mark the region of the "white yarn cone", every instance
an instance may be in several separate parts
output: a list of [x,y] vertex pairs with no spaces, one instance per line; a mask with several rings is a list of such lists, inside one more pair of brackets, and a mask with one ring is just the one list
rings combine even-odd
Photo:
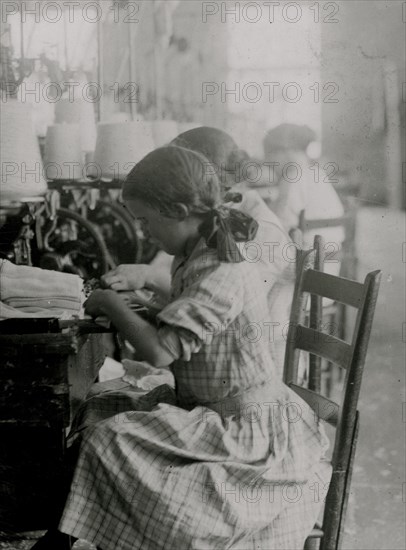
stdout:
[[124,179],[138,161],[155,148],[150,124],[145,121],[132,121],[134,122],[112,123],[99,123],[94,162],[103,177],[115,179]]
[[96,140],[96,128],[94,108],[92,103],[83,99],[75,99],[72,103],[67,97],[57,102],[55,109],[55,123],[80,124],[80,135],[81,145],[83,152],[92,152],[95,150]]
[[161,147],[167,145],[175,138],[176,138],[179,132],[177,122],[173,120],[159,120],[150,122],[154,141],[156,147]]
[[47,179],[58,180],[77,180],[83,178],[83,156],[81,148],[80,135],[80,126],[77,124],[56,124],[49,127],[45,142],[44,162],[45,168],[45,172]]
[[1,169],[0,192],[0,203],[5,204],[10,202],[27,200],[46,194],[47,186],[44,176],[38,141],[33,128],[32,105],[9,99],[1,105],[0,138]]

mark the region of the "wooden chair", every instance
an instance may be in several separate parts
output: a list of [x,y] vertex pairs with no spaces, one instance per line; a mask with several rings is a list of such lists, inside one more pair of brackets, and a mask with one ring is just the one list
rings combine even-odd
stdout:
[[[357,279],[357,255],[355,242],[356,232],[356,204],[355,199],[348,197],[343,199],[345,211],[344,216],[331,219],[306,219],[306,211],[302,210],[299,217],[299,224],[297,230],[301,232],[303,245],[307,233],[316,231],[322,233],[324,229],[335,228],[342,228],[344,239],[343,243],[323,242],[319,243],[320,267],[315,269],[328,270],[329,265],[333,265],[333,273],[349,279]],[[329,301],[319,308],[319,322],[331,326],[338,337],[342,339],[346,339],[346,333],[351,330],[350,325],[355,321],[346,304]],[[334,390],[334,385],[341,382],[342,373],[330,363],[325,362],[318,369],[323,372],[323,383],[327,384],[329,396]],[[321,362],[321,360],[311,357],[312,362]],[[337,265],[337,273],[335,273],[334,265]]]
[[302,231],[303,235],[311,231],[321,231],[326,228],[341,227],[344,229],[344,240],[340,249],[327,251],[327,261],[340,262],[340,276],[354,279],[356,277],[357,263],[357,256],[355,243],[356,231],[356,210],[354,206],[349,206],[343,217],[331,219],[314,219],[310,220],[306,219],[306,210],[300,212],[298,229]]
[[[320,542],[320,550],[338,550],[341,546],[359,423],[358,400],[363,370],[380,282],[381,272],[375,271],[367,274],[364,284],[328,274],[309,268],[309,260],[314,252],[310,251],[303,254],[300,260],[300,268],[295,287],[287,344],[284,368],[284,382],[312,407],[320,418],[335,428],[335,432],[332,461],[333,473],[326,499],[322,525],[315,528],[306,541],[305,549],[316,548],[318,538]],[[309,316],[308,327],[305,323],[306,309],[305,303],[309,295],[317,297],[313,301],[313,307],[320,307],[321,298],[325,297],[357,309],[356,321],[350,341],[346,342],[335,336],[321,331],[313,326]],[[325,359],[345,370],[345,376],[341,398],[339,404],[321,395],[317,383],[317,376],[314,384],[310,379],[308,388],[298,385],[298,363],[301,350]]]
[[[335,262],[340,263],[339,268],[339,276],[351,279],[356,279],[357,275],[357,255],[355,239],[356,237],[356,215],[357,209],[355,200],[350,197],[342,200],[344,201],[345,214],[341,217],[330,219],[307,219],[305,209],[300,212],[298,228],[302,233],[304,241],[307,232],[319,231],[322,235],[323,229],[337,227],[343,229],[344,240],[339,247],[337,243],[325,243],[325,247],[323,251],[324,262]],[[334,303],[324,307],[323,314],[324,318],[329,318],[331,322],[341,327],[340,337],[345,339],[345,332],[347,328],[348,318],[348,310],[345,304]]]

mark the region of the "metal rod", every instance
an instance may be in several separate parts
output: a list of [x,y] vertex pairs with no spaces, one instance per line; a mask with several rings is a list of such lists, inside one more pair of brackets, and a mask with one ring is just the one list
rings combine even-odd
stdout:
[[161,83],[161,53],[159,45],[159,38],[156,19],[157,11],[158,7],[156,0],[153,0],[152,7],[153,24],[154,34],[154,38],[153,43],[155,44],[154,51],[155,87],[155,118],[158,120],[162,118],[163,111],[161,93],[160,85]]
[[104,71],[103,64],[104,60],[103,41],[103,19],[97,21],[97,53],[98,61],[97,74],[99,89],[101,91],[101,95],[100,99],[97,103],[97,119],[99,123],[102,120],[103,112],[102,106],[104,86],[103,80],[104,78]]
[[64,37],[64,46],[65,66],[65,70],[69,72],[70,68],[69,66],[68,49],[68,35],[67,24],[67,20],[65,16],[65,10],[63,10],[63,17]]
[[22,12],[23,7],[21,5],[20,18],[20,47],[21,51],[20,54],[21,62],[21,66],[23,66],[24,62],[24,56],[25,58],[24,49],[24,25],[23,21]]
[[[130,88],[131,90],[134,83],[133,57],[132,53],[133,53],[134,40],[133,42],[133,25],[127,25],[128,31],[128,44],[129,54],[128,58],[129,64],[129,76]],[[134,120],[134,116],[135,112],[134,105],[132,99],[129,101],[130,109],[131,120]]]

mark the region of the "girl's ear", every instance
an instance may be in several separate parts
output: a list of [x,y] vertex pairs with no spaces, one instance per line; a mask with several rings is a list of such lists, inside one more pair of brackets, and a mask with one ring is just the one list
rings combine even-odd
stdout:
[[190,212],[189,207],[186,205],[182,203],[174,203],[171,209],[179,220],[183,220],[187,218],[189,216]]

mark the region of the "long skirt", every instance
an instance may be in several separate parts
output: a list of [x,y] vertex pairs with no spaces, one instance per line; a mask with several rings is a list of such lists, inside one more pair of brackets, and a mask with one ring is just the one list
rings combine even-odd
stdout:
[[85,403],[74,430],[81,440],[80,452],[70,492],[59,528],[63,532],[91,542],[104,550],[290,550],[301,549],[319,514],[331,475],[331,466],[323,457],[327,441],[307,406],[295,394],[286,394],[279,403],[267,403],[268,388],[253,389],[236,408],[234,399],[211,406],[197,406],[189,410],[179,406],[173,389],[164,384],[146,394],[129,387],[95,395]]

